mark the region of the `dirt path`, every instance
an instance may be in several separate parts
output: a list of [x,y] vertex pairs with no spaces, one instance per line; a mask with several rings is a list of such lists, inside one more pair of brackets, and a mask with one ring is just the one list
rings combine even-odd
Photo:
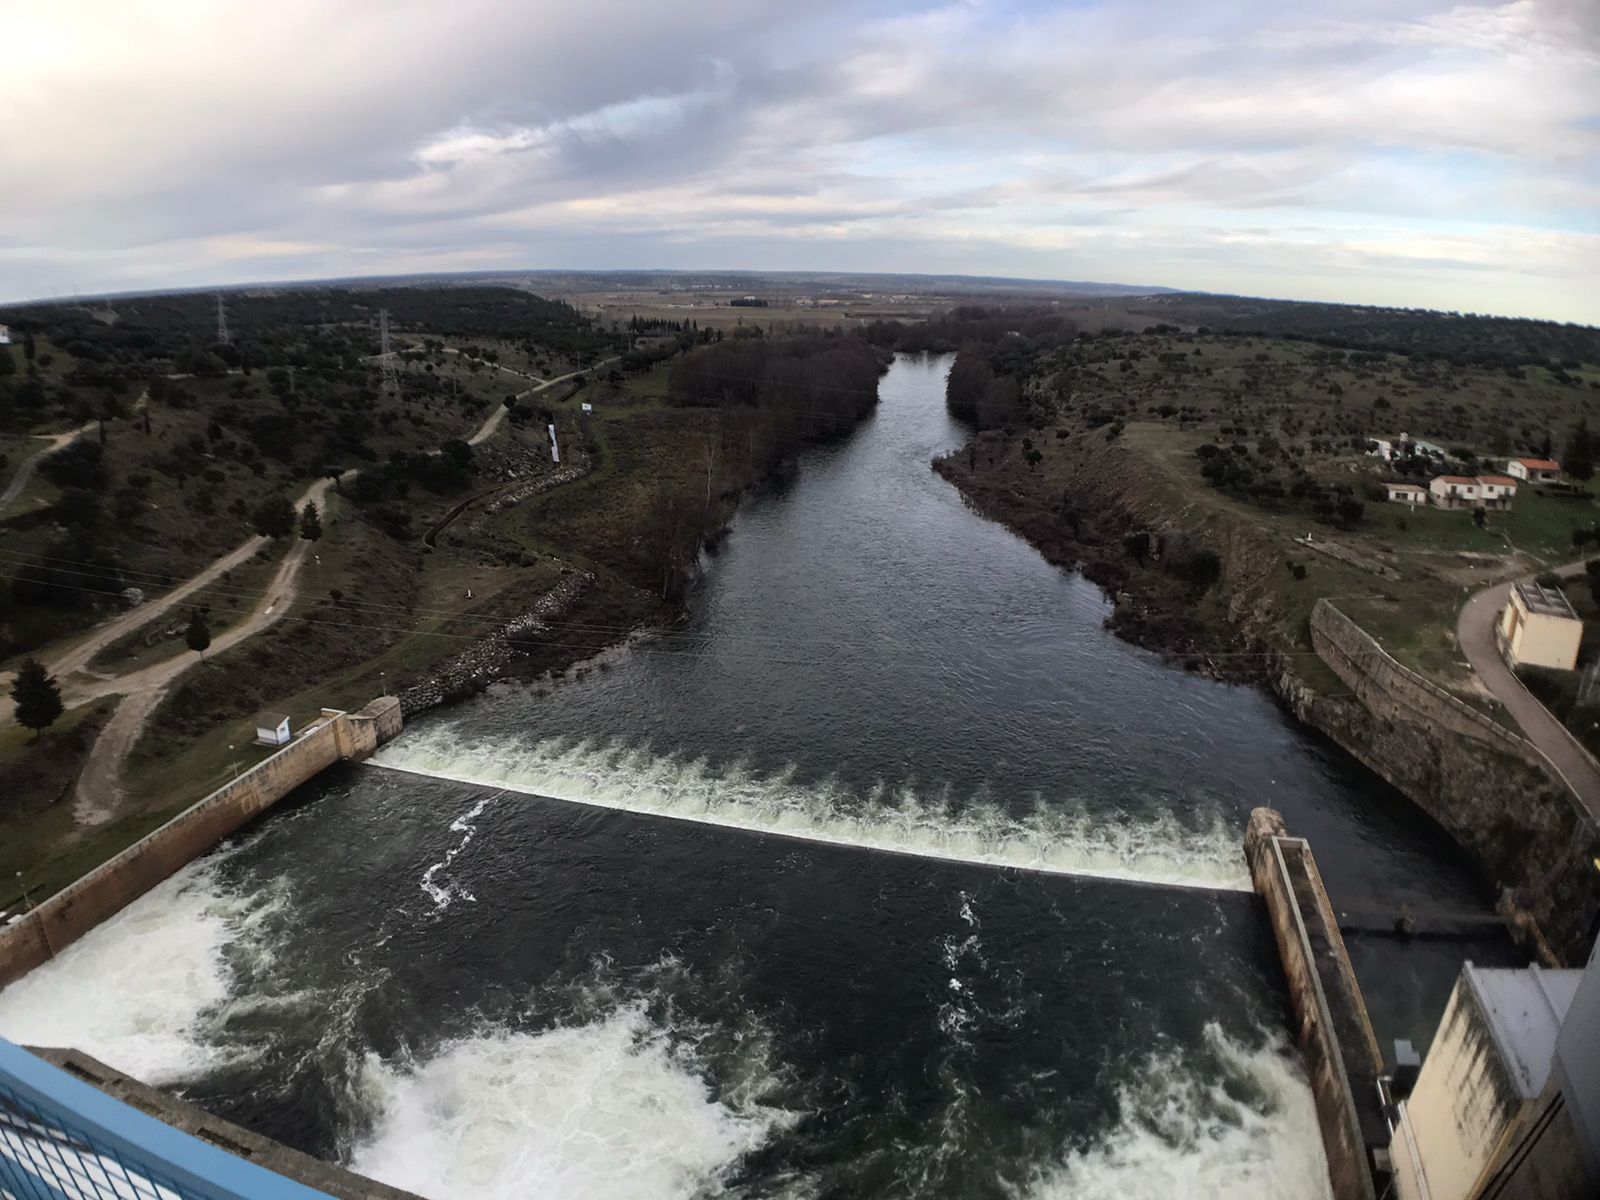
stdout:
[[[70,708],[114,694],[123,697],[91,749],[75,789],[74,816],[81,825],[102,825],[116,813],[123,795],[120,782],[122,765],[144,731],[144,726],[178,676],[200,663],[200,657],[188,649],[139,669],[110,677],[87,672],[88,663],[107,646],[158,618],[258,552],[269,540],[257,535],[161,597],[96,628],[89,636],[45,661],[61,685],[63,700]],[[300,596],[301,572],[314,543],[297,539],[284,557],[252,613],[214,638],[207,652],[217,656],[282,619]],[[497,432],[508,410],[498,404],[468,440],[478,445]],[[336,481],[324,478],[311,485],[296,501],[297,511],[311,501],[326,511],[326,494]],[[528,396],[583,373],[574,371],[518,394]],[[10,720],[12,705],[8,695],[0,705],[0,721]],[[341,476],[340,483],[355,476],[354,469]]]
[[[12,479],[0,495],[0,512],[4,511],[25,489],[39,463],[48,456],[61,450],[87,433],[98,430],[100,421],[92,421],[74,430],[56,434],[34,435],[47,442],[46,446],[20,464]],[[144,391],[136,400],[130,411],[136,412],[144,406],[148,399],[148,391]]]
[[[1508,581],[1477,592],[1462,609],[1456,630],[1459,644],[1485,688],[1505,707],[1527,738],[1554,765],[1593,817],[1600,822],[1600,768],[1574,736],[1522,685],[1503,658],[1495,641],[1495,625],[1508,599],[1511,585]],[[1554,569],[1558,575],[1582,574],[1583,561]]]
[[[202,662],[199,655],[187,649],[161,661],[114,678],[90,678],[74,687],[74,704],[118,694],[124,696],[91,749],[74,794],[74,817],[80,824],[99,825],[113,816],[123,795],[120,783],[121,766],[142,733],[145,724],[177,677]],[[212,640],[207,654],[220,654],[283,619],[300,595],[301,571],[314,543],[299,539],[284,557],[253,613]]]

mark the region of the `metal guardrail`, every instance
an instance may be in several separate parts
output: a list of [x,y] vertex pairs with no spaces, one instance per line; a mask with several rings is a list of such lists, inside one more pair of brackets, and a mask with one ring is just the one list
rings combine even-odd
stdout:
[[327,1200],[326,1194],[276,1174],[178,1130],[127,1105],[5,1040],[0,1038],[0,1195],[10,1200]]

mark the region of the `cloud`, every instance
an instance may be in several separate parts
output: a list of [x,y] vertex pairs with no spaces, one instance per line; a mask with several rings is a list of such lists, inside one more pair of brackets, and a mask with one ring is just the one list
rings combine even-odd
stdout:
[[1202,6],[1171,0],[919,4],[710,0],[693,11],[608,0],[578,6],[294,0],[250,8],[192,0],[115,6],[76,0],[34,6],[0,0],[14,52],[0,83],[9,136],[0,143],[0,295],[423,269],[669,265],[1008,272],[1600,319],[1589,282],[1600,266],[1600,7],[1587,0],[1329,0],[1290,7],[1258,0]]

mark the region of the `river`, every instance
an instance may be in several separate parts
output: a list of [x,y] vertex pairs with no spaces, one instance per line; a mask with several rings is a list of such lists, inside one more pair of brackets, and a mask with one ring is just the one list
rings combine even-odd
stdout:
[[[693,597],[691,621],[554,690],[501,685],[469,703],[420,718],[369,764],[338,769],[0,996],[0,1031],[16,1040],[75,1045],[255,1129],[430,1197],[1022,1197],[1325,1196],[1322,1154],[1271,936],[1249,891],[1239,841],[1250,808],[1270,803],[1311,843],[1340,903],[1481,905],[1485,891],[1448,840],[1389,787],[1295,723],[1261,692],[1191,677],[1106,634],[1099,590],[970,511],[928,462],[966,439],[942,405],[948,357],[900,356],[882,382],[879,410],[847,441],[807,451],[792,485],[749,501]],[[1467,946],[1360,938],[1351,947],[1382,1035],[1427,1039]],[[1505,956],[1494,944],[1469,948],[1480,962]]]

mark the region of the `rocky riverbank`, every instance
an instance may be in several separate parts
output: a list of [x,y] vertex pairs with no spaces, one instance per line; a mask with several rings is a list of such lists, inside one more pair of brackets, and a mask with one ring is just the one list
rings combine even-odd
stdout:
[[1325,635],[1314,639],[1309,607],[1297,607],[1290,561],[1266,532],[1175,494],[1128,450],[1087,441],[1051,448],[1055,471],[1047,476],[1027,465],[1017,437],[990,430],[932,465],[976,510],[1030,541],[1050,562],[1077,570],[1102,587],[1115,606],[1105,624],[1120,636],[1220,680],[1263,685],[1300,721],[1328,737],[1407,796],[1469,853],[1500,893],[1500,908],[1514,931],[1548,961],[1580,962],[1586,953],[1590,916],[1600,905],[1600,885],[1589,864],[1600,852],[1600,836],[1556,778],[1526,754],[1509,753],[1476,727],[1493,724],[1436,688],[1397,688],[1396,677],[1408,674],[1357,630],[1370,652],[1326,661],[1317,642],[1332,642],[1333,617],[1320,621]]

